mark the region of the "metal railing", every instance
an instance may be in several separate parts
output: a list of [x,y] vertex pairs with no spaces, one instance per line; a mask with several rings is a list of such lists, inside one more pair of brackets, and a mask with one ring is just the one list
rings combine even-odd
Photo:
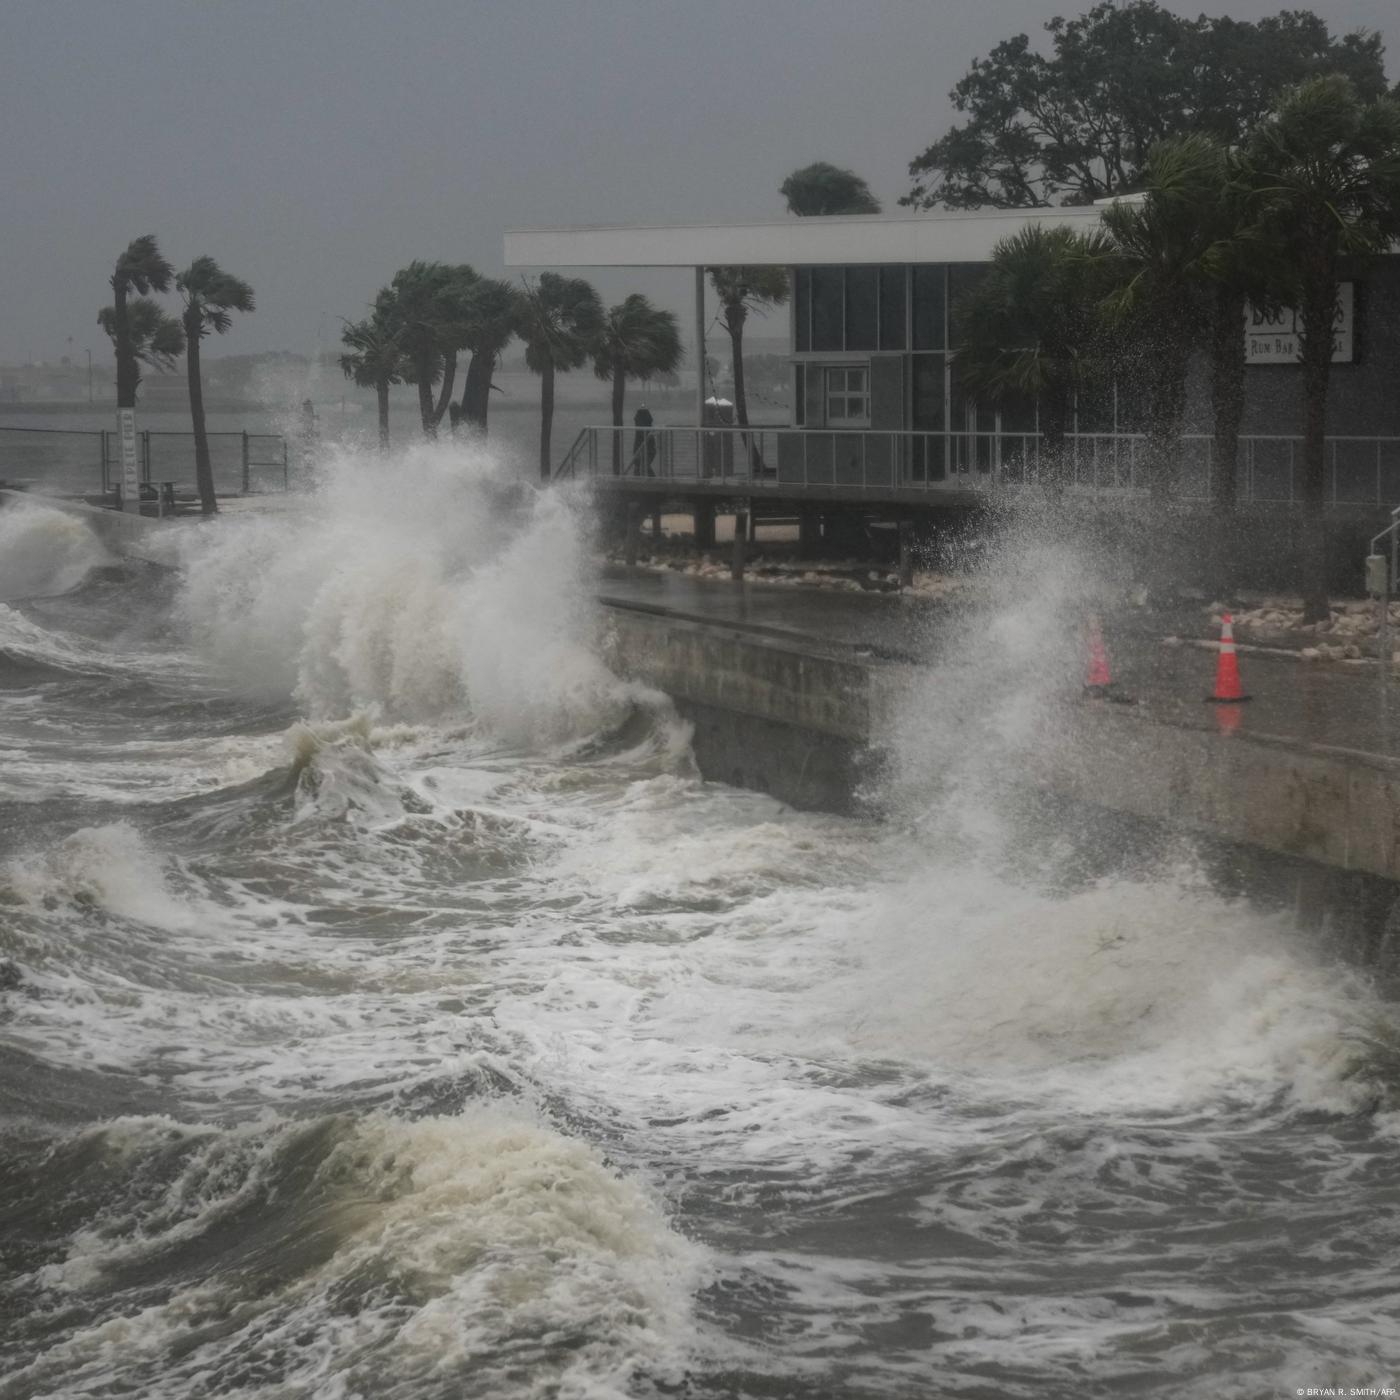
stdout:
[[[120,470],[120,440],[115,430],[80,430],[0,426],[0,480],[32,482],[62,494],[115,496]],[[290,473],[287,439],[282,435],[244,432],[210,432],[208,436],[215,488],[220,495],[249,494],[259,491],[288,490]],[[162,483],[172,483],[177,492],[195,491],[194,433],[142,430],[137,438],[140,481],[154,490]]]
[[[1039,478],[1044,441],[1032,432],[923,432],[772,427],[636,427],[590,426],[580,431],[555,474],[559,478],[642,478],[740,488],[753,493],[832,488],[866,493],[995,491],[1024,485]],[[1150,481],[1147,437],[1129,433],[1075,433],[1067,435],[1056,475],[1067,489],[1127,494],[1148,492]],[[1326,439],[1326,500],[1333,506],[1381,506],[1400,498],[1400,437],[1334,436]],[[1290,504],[1302,499],[1302,437],[1282,435],[1252,435],[1240,437],[1236,498],[1244,504]],[[1181,500],[1209,500],[1215,474],[1212,437],[1203,433],[1181,436],[1174,495]]]

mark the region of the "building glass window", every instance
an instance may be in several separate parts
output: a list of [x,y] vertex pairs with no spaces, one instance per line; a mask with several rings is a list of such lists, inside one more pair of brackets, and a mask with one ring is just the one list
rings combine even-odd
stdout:
[[810,272],[811,290],[811,349],[815,351],[844,350],[844,269],[840,267],[813,267]]
[[880,308],[879,349],[889,351],[902,351],[906,349],[906,268],[902,266],[884,266],[879,269],[880,293]]
[[914,266],[912,270],[913,346],[915,350],[945,350],[946,291],[945,266],[940,264]]
[[845,271],[845,304],[846,312],[844,349],[852,351],[875,351],[878,347],[879,285],[878,268],[873,266],[850,266]]
[[797,352],[808,352],[811,348],[811,281],[809,269],[797,268],[794,279],[795,336]]
[[831,427],[863,427],[869,425],[870,411],[869,372],[867,368],[842,367],[826,369],[826,424]]

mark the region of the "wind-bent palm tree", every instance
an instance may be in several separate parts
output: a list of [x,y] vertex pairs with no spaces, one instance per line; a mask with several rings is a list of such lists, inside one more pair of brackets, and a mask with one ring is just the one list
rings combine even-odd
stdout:
[[525,356],[528,369],[541,376],[540,479],[548,483],[552,474],[551,443],[556,372],[578,369],[587,360],[604,322],[602,304],[597,292],[586,280],[566,278],[551,272],[544,272],[533,286],[527,281],[520,299],[518,332],[525,343]]
[[[99,312],[99,322],[112,339],[116,358],[117,408],[134,408],[140,378],[138,364],[143,358],[137,353],[130,326],[128,300],[132,291],[145,298],[152,292],[168,292],[174,272],[171,265],[160,253],[154,234],[135,238],[118,258],[110,282],[113,292],[113,304]],[[159,333],[167,347],[171,342],[169,330],[161,331],[151,320],[149,312],[144,312],[148,350]]]
[[505,348],[516,333],[521,312],[520,295],[512,285],[496,279],[479,278],[462,301],[460,343],[470,354],[461,403],[461,419],[470,431],[484,437],[488,429],[489,398],[494,371]]
[[176,278],[176,285],[184,300],[182,319],[186,342],[186,358],[190,405],[195,442],[196,476],[202,511],[206,515],[216,513],[217,507],[203,401],[200,362],[200,341],[211,332],[224,335],[232,326],[231,312],[251,313],[255,309],[254,294],[250,285],[224,271],[214,259],[206,255],[197,258]]
[[362,388],[374,388],[377,400],[379,443],[382,452],[389,448],[389,391],[392,386],[407,382],[412,371],[392,323],[377,308],[371,316],[358,322],[346,322],[341,341],[349,348],[338,359],[344,374]]
[[724,266],[709,268],[709,275],[720,305],[723,324],[730,337],[733,356],[736,422],[745,429],[748,425],[743,355],[743,331],[750,313],[766,314],[768,309],[785,303],[789,295],[789,276],[786,268],[767,266]]
[[[447,410],[455,380],[458,351],[464,347],[469,297],[480,276],[468,265],[454,265],[416,260],[395,274],[390,286],[379,293],[374,310],[395,333],[410,366],[409,381],[417,386],[422,429],[427,439],[435,439],[437,428]],[[435,402],[432,387],[441,385]]]
[[1041,474],[1053,481],[1059,473],[1076,394],[1098,368],[1094,352],[1101,338],[1097,308],[1105,287],[1104,261],[1111,246],[1105,234],[1032,224],[996,243],[987,274],[963,301],[954,324],[955,357],[962,382],[987,403],[1018,399],[1037,402],[1042,445]]
[[[123,324],[126,350],[131,362],[130,394],[133,399],[140,378],[138,366],[143,364],[165,372],[173,370],[176,361],[185,348],[185,336],[181,322],[167,313],[154,301],[144,296],[126,302],[121,319]],[[99,309],[98,322],[116,346],[118,339],[118,314],[114,305]],[[131,403],[120,406],[134,407]]]
[[1305,622],[1324,621],[1329,615],[1325,510],[1325,422],[1342,259],[1354,266],[1386,251],[1400,232],[1400,103],[1390,99],[1363,103],[1349,79],[1334,75],[1311,80],[1293,91],[1252,136],[1245,155],[1250,179],[1259,201],[1263,233],[1276,247],[1284,298],[1299,313],[1299,348],[1304,389],[1302,590]]
[[[1148,449],[1151,491],[1161,500],[1174,496],[1177,483],[1190,356],[1212,327],[1215,295],[1208,282],[1211,259],[1222,231],[1209,212],[1227,183],[1224,147],[1206,135],[1191,135],[1154,145],[1144,166],[1145,194],[1141,199],[1119,201],[1105,208],[1102,222],[1114,241],[1113,264],[1120,283],[1104,301],[1110,324],[1128,329],[1145,351],[1148,407]],[[1243,343],[1242,312],[1236,336]]]
[[682,353],[677,319],[674,313],[655,307],[645,295],[634,293],[608,311],[592,356],[596,376],[612,384],[613,475],[620,474],[624,395],[626,378],[645,379],[678,366]]

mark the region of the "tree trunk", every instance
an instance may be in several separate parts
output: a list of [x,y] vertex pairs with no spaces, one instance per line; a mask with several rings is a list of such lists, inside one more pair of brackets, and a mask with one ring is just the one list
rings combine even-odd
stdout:
[[1065,445],[1070,414],[1070,399],[1067,391],[1050,391],[1045,395],[1040,423],[1041,431],[1041,454],[1036,475],[1038,480],[1057,491],[1063,488],[1068,476],[1065,458]]
[[381,380],[376,383],[376,390],[378,413],[378,423],[380,450],[387,453],[390,444],[389,423],[389,396],[390,386],[387,380]]
[[116,384],[118,408],[134,408],[139,378],[130,340],[127,305],[127,295],[125,285],[114,285],[114,346],[116,358]]
[[186,353],[188,389],[195,447],[196,480],[203,514],[210,515],[217,512],[217,506],[203,404],[200,362],[200,324],[198,318],[187,315],[185,319]]
[[415,364],[415,373],[422,431],[427,439],[432,440],[436,438],[436,426],[435,409],[431,379],[431,358],[423,356]]
[[474,351],[469,361],[461,402],[462,420],[473,433],[485,437],[488,430],[489,395],[495,362],[495,352]]
[[542,373],[541,386],[540,474],[541,481],[547,484],[552,478],[551,442],[555,391],[555,368],[552,360],[547,360]]
[[443,375],[438,396],[433,412],[434,429],[440,423],[447,409],[455,382],[457,363],[457,351],[449,350],[444,357]]
[[747,310],[742,304],[726,306],[725,322],[731,341],[732,348],[736,422],[741,427],[747,428],[749,424],[747,410],[742,343]]
[[1327,580],[1325,419],[1333,344],[1333,320],[1338,288],[1332,268],[1311,269],[1301,306],[1300,355],[1303,367],[1304,415],[1302,482],[1302,587],[1304,623],[1326,621],[1331,616]]
[[613,438],[612,469],[615,476],[621,474],[622,449],[622,431],[625,387],[625,372],[622,364],[616,364],[613,373],[611,395],[612,420],[614,428]]

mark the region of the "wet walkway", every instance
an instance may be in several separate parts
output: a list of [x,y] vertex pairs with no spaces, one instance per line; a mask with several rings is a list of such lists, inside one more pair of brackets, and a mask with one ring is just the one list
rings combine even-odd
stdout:
[[[1392,681],[1387,715],[1376,665],[1303,661],[1247,650],[1239,656],[1245,690],[1253,697],[1247,704],[1226,706],[1206,703],[1215,676],[1216,648],[1189,643],[1169,644],[1165,639],[1179,630],[1180,619],[1163,620],[1137,611],[1121,619],[1105,616],[1105,631],[1117,692],[1142,706],[1150,718],[1162,723],[1242,734],[1377,757],[1400,757],[1400,676]],[[705,621],[807,640],[823,648],[836,647],[897,659],[936,661],[937,644],[961,609],[956,605],[908,594],[864,593],[699,579],[688,575],[608,569],[599,585],[600,598],[627,606],[653,607]]]

